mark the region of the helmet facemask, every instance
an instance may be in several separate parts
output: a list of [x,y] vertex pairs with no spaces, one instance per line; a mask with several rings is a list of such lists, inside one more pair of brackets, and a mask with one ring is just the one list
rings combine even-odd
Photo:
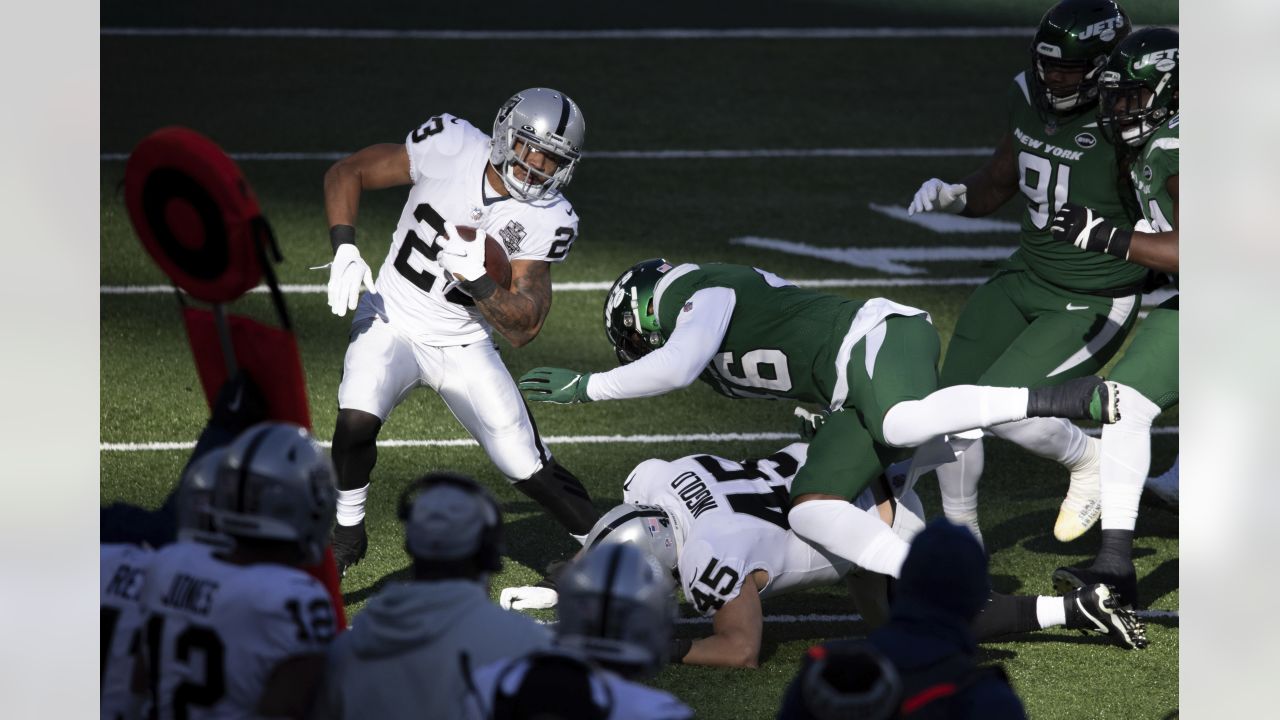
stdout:
[[[1036,100],[1046,109],[1056,114],[1066,114],[1092,104],[1098,97],[1097,78],[1106,59],[1104,55],[1091,60],[1065,60],[1049,57],[1037,52],[1033,52],[1033,66],[1038,94]],[[1048,79],[1050,74],[1065,76],[1069,78],[1067,82],[1051,84]],[[1072,83],[1073,76],[1080,78]]]
[[1158,94],[1140,83],[1130,81],[1105,84],[1101,87],[1099,105],[1099,126],[1110,141],[1114,143],[1120,141],[1135,147],[1143,145],[1168,117],[1170,113],[1166,108],[1153,106]]
[[661,258],[639,262],[616,280],[606,297],[604,316],[606,334],[615,351],[620,364],[628,364],[663,346],[666,340],[660,331],[655,311],[654,298],[656,287],[662,275],[672,268],[671,264]]

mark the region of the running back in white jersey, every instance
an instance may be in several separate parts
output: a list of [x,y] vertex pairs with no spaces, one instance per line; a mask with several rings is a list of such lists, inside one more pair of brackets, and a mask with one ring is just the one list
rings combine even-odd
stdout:
[[147,570],[154,555],[153,551],[131,544],[100,545],[100,595],[101,719],[106,720],[135,717],[136,701],[131,689],[134,659],[140,650],[142,619],[141,597]]
[[323,652],[334,633],[334,612],[323,585],[302,570],[274,564],[235,565],[215,558],[211,546],[182,540],[158,551],[147,575],[143,598],[145,618],[144,645],[150,689],[159,720],[175,718],[208,719],[254,718],[267,681],[275,667],[287,658]]
[[556,263],[564,261],[577,235],[578,217],[569,201],[561,194],[531,203],[497,195],[484,178],[490,155],[490,137],[467,122],[448,113],[433,117],[408,135],[406,143],[413,185],[395,231],[389,253],[376,278],[377,293],[371,298],[371,307],[412,338],[436,345],[462,345],[486,339],[490,330],[469,296],[457,287],[445,292],[448,281],[436,258],[445,233],[444,222],[481,228],[503,246],[510,260],[538,260]]
[[[807,457],[808,444],[797,442],[764,459],[739,462],[705,454],[689,456],[672,461],[648,460],[636,467],[624,484],[623,502],[662,506],[676,526],[679,576],[686,597],[702,615],[713,615],[720,607],[737,596],[748,574],[763,569],[770,577],[760,596],[766,598],[794,590],[835,582],[854,566],[797,537],[787,523],[791,483]],[[923,525],[919,501],[910,490],[899,503],[893,529],[904,535]],[[874,497],[868,488],[853,503],[867,512],[877,513]]]

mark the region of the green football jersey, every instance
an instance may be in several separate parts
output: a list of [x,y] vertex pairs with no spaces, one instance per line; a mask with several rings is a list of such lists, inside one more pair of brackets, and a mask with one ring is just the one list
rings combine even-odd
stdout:
[[663,337],[669,339],[687,302],[700,289],[725,286],[735,292],[735,306],[724,339],[715,358],[700,377],[719,392],[732,398],[788,398],[827,405],[836,383],[835,358],[854,317],[866,301],[846,299],[788,285],[775,275],[748,266],[725,264],[706,264],[673,280],[655,298],[657,318]]
[[1126,230],[1131,227],[1120,195],[1115,150],[1102,138],[1093,112],[1084,112],[1059,124],[1046,125],[1032,102],[1024,72],[1015,77],[1008,95],[1009,130],[1012,135],[1018,168],[1020,190],[1028,202],[1021,222],[1020,247],[1010,261],[1013,266],[1025,266],[1047,281],[1063,288],[1088,291],[1127,287],[1139,283],[1147,273],[1144,268],[1103,253],[1082,252],[1070,244],[1053,241],[1049,227],[1053,216],[1065,202],[1090,207]]
[[1178,176],[1179,138],[1179,115],[1175,115],[1168,122],[1153,133],[1130,168],[1130,174],[1143,215],[1155,232],[1165,232],[1175,229],[1175,217],[1173,201],[1167,187],[1168,178]]

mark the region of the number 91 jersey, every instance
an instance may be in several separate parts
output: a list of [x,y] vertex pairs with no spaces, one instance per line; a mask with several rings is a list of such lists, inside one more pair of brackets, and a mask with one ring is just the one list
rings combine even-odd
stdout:
[[148,670],[148,685],[157,718],[254,718],[268,678],[279,662],[294,656],[323,653],[334,632],[334,611],[323,585],[300,569],[273,564],[235,565],[214,558],[213,547],[185,540],[168,546],[157,552],[148,571],[142,601],[145,615],[143,649]]
[[[676,527],[679,578],[686,598],[702,614],[711,615],[739,594],[743,583],[754,570],[764,570],[770,577],[760,596],[764,599],[790,591],[835,582],[854,566],[805,542],[791,531],[787,520],[792,480],[807,458],[807,443],[795,443],[766,458],[739,462],[710,455],[694,455],[672,461],[648,460],[637,466],[624,483],[623,502],[663,507]],[[906,535],[923,526],[918,499],[910,492],[899,506],[894,529]],[[876,512],[873,496],[867,490],[854,503],[866,512]]]
[[578,218],[570,202],[561,194],[529,203],[496,193],[486,179],[490,153],[490,137],[467,122],[447,113],[429,119],[405,139],[413,184],[394,233],[391,247],[376,280],[378,294],[372,299],[375,309],[413,339],[436,345],[461,345],[488,339],[490,330],[470,297],[457,286],[446,291],[449,281],[436,259],[446,237],[444,223],[481,228],[502,246],[510,260],[537,260],[555,263],[564,261],[577,236]]

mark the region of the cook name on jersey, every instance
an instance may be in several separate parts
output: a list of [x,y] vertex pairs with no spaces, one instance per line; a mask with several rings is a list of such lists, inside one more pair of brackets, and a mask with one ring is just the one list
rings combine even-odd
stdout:
[[393,236],[389,252],[378,274],[376,285],[386,317],[416,339],[439,345],[460,345],[487,339],[490,329],[468,295],[456,287],[446,292],[449,281],[436,259],[445,237],[444,222],[480,228],[500,243],[510,260],[540,260],[555,263],[564,262],[577,236],[578,217],[569,201],[560,193],[544,200],[525,202],[501,196],[489,186],[486,175],[490,154],[490,137],[467,122],[447,113],[429,119],[405,138],[413,184]]

